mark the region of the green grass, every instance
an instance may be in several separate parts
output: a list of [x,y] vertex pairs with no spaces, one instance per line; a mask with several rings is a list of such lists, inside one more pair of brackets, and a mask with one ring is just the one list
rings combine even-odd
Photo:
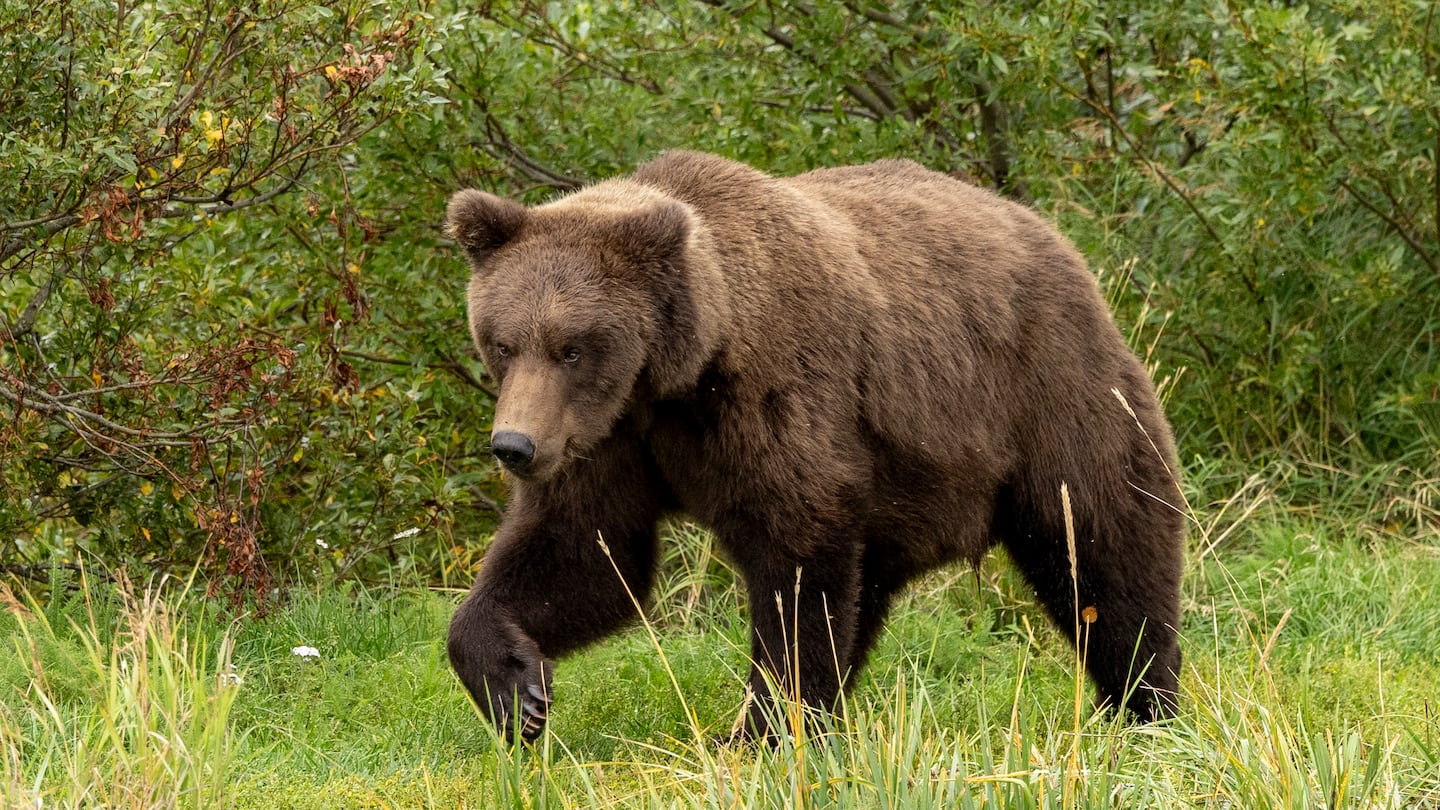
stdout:
[[[1435,648],[1440,619],[1440,567],[1433,536],[1385,539],[1233,504],[1200,530],[1185,586],[1185,699],[1181,717],[1166,725],[1126,729],[1076,703],[1074,652],[1049,628],[1004,560],[987,560],[978,573],[953,569],[925,579],[898,606],[886,637],[834,727],[771,748],[717,745],[739,710],[746,634],[733,575],[712,553],[705,536],[680,526],[650,618],[652,635],[637,627],[559,665],[552,728],[533,749],[498,746],[447,667],[442,635],[457,594],[339,588],[297,593],[269,618],[237,620],[182,582],[116,587],[84,581],[57,583],[43,599],[2,592],[0,669],[0,806],[9,807],[821,807],[1440,807],[1440,665]],[[319,660],[293,655],[297,644],[319,648]],[[1247,515],[1228,535],[1219,527]]]

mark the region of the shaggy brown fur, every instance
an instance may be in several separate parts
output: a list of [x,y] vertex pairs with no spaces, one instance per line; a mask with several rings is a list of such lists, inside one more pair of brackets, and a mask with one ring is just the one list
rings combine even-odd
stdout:
[[[657,520],[682,511],[712,529],[747,581],[752,627],[752,687],[767,694],[762,670],[810,706],[829,707],[863,664],[895,593],[918,574],[951,561],[977,561],[994,543],[1004,544],[1056,624],[1074,638],[1077,608],[1095,609],[1086,631],[1087,665],[1101,701],[1149,720],[1175,707],[1182,538],[1172,439],[1144,368],[1127,348],[1082,260],[1065,239],[1028,209],[909,162],[896,160],[777,179],[715,156],[675,151],[620,178],[533,209],[476,191],[461,191],[450,202],[449,227],[473,262],[468,308],[474,340],[500,385],[492,444],[514,479],[513,498],[478,579],[450,625],[449,654],[462,681],[496,721],[532,737],[542,729],[550,701],[550,661],[618,629],[635,611],[598,540],[602,536],[629,588],[642,600],[652,579]],[[1074,603],[1061,497],[1064,483],[1073,501],[1079,604]],[[756,707],[751,724],[764,732],[764,713]]]

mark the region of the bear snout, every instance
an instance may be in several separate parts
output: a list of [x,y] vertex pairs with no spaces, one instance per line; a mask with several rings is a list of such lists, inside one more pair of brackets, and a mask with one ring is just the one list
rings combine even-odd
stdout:
[[518,431],[504,430],[492,434],[491,445],[492,452],[504,467],[515,473],[523,475],[528,472],[534,461],[536,448],[532,438]]

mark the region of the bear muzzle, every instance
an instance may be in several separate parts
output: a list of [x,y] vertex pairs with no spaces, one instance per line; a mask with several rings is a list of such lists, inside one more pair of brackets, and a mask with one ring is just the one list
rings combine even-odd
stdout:
[[505,470],[522,479],[542,482],[557,472],[567,460],[566,446],[574,433],[570,406],[571,395],[566,388],[566,377],[548,365],[521,360],[506,375],[496,404],[491,436],[491,450]]

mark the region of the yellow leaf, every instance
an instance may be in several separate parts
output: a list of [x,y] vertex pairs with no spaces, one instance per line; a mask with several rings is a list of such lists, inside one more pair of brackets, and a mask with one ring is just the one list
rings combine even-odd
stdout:
[[171,163],[172,169],[178,169],[182,167],[185,161],[185,158],[183,154],[177,154],[172,158]]
[[151,533],[147,528],[141,527],[141,531],[147,541],[151,540]]
[[360,273],[361,269],[359,265],[352,262],[347,265],[347,271],[353,275],[357,275]]
[[329,81],[334,82],[338,79],[338,69],[333,65],[327,65],[324,70],[325,75]]
[[292,456],[292,462],[299,462],[303,456],[303,448],[298,448]]
[[92,372],[91,378],[97,387],[103,385],[103,378],[101,374],[97,371],[98,372]]
[[[148,496],[152,493],[154,488],[152,483],[148,481],[143,481],[139,488],[140,493],[144,496]],[[148,532],[147,534],[147,540],[148,538]]]

